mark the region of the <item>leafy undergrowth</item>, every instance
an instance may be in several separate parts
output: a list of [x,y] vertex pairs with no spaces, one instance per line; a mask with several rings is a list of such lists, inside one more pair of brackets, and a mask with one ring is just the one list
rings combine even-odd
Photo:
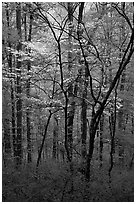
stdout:
[[109,183],[109,179],[107,171],[104,167],[100,170],[101,169],[95,167],[91,169],[91,178],[90,183],[86,182],[83,175],[75,169],[72,177],[70,173],[69,168],[67,164],[59,164],[52,161],[47,161],[44,165],[40,166],[37,174],[36,174],[34,165],[25,166],[21,169],[17,171],[11,167],[3,169],[3,202],[72,202],[70,201],[79,202],[134,202],[134,179],[133,170],[127,170],[119,169],[115,167],[112,172],[111,183]]

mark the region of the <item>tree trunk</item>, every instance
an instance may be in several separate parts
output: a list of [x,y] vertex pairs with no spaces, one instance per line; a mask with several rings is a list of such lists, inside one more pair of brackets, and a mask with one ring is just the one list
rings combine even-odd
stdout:
[[114,163],[114,159],[113,161],[114,157],[113,159],[115,151],[115,133],[114,129],[115,123],[115,118],[113,117],[115,117],[112,111],[111,114],[109,117],[109,126],[110,130],[111,144],[110,157],[110,161],[109,174],[109,178],[111,177],[111,173]]
[[67,126],[68,128],[67,124],[67,120],[68,110],[67,111],[68,107],[68,100],[66,92],[65,95],[65,101],[66,99],[65,104],[64,114],[65,116],[65,147],[67,155],[68,162],[69,160],[70,162],[70,157],[68,145],[68,135]]
[[[81,153],[83,161],[83,164],[86,157],[87,152],[86,150],[86,146],[87,130],[87,104],[85,99],[87,99],[87,95],[88,79],[88,71],[86,67],[85,65],[84,67],[84,63],[83,65],[80,59],[79,62],[83,66],[81,71],[80,71],[83,77],[83,90],[82,95],[81,112],[81,143],[82,141]],[[82,25],[82,19],[83,15],[84,3],[81,3],[79,7],[78,24],[78,36],[79,40],[82,40],[82,27],[81,29]]]
[[[11,106],[12,116],[12,121],[11,119],[12,127],[12,133],[13,145],[14,159],[16,154],[16,152],[15,154],[16,150],[16,127],[15,112],[15,98],[14,93],[13,82],[11,82],[11,104],[12,108]],[[11,71],[12,73],[12,70]]]
[[74,119],[75,107],[75,102],[74,102],[70,104],[71,106],[69,109],[67,116],[67,133],[68,141],[69,155],[70,161],[72,161],[73,151],[73,123]]
[[[70,169],[71,175],[71,192],[73,195],[73,162],[72,164],[73,156],[73,124],[75,112],[75,96],[73,96],[73,94],[76,95],[77,93],[77,87],[76,83],[74,86],[70,81],[68,91],[68,99],[69,107],[66,109],[68,110],[67,117],[67,142],[69,154]],[[73,27],[73,3],[71,2],[69,2],[67,3],[68,7],[68,14],[69,32],[68,38],[69,42],[68,59],[68,63],[69,79],[72,76],[71,73],[73,65],[72,49],[73,45],[72,39]]]
[[[15,119],[15,101],[14,97],[15,99],[14,92],[14,85],[13,81],[14,82],[12,78],[10,81],[11,97],[11,121],[12,133],[13,143],[13,147],[14,157],[15,155],[15,148],[16,150],[15,141],[16,134],[15,130],[16,126]],[[13,54],[9,53],[8,62],[9,69],[11,73],[13,72],[12,65],[12,55]],[[7,25],[8,29],[10,29],[10,25],[9,12],[9,7],[7,2],[6,14],[7,20]],[[11,48],[10,37],[9,33],[8,35],[8,44],[9,48]],[[10,128],[10,125],[9,126]]]
[[85,176],[87,181],[91,180],[90,179],[90,163],[92,158],[94,147],[94,141],[97,128],[95,125],[95,121],[92,113],[92,120],[91,118],[90,128],[89,133],[90,131],[89,146],[89,151],[87,155],[86,164],[86,169]]
[[100,121],[100,125],[99,123],[100,127],[100,167],[102,167],[103,159],[103,133],[104,119],[104,114],[102,114]]
[[3,119],[3,128],[4,132],[3,143],[3,148],[2,146],[3,150],[2,152],[3,152],[4,165],[5,167],[8,163],[6,162],[8,162],[8,158],[11,157],[11,148],[10,133],[10,123],[9,119],[5,119],[7,118]]
[[58,150],[58,121],[57,117],[54,116],[54,124],[53,137],[53,150],[52,155],[53,159],[57,160],[55,159],[57,159],[58,152],[57,148]]
[[[125,122],[124,119],[124,113],[123,106],[118,112],[118,128],[120,129],[121,133],[119,137],[119,162],[122,166],[124,162],[124,153],[123,140],[122,136],[123,136],[124,123]],[[122,92],[123,93],[125,89],[126,77],[126,69],[124,69],[121,76],[120,88],[120,92]],[[125,19],[123,18],[121,23],[121,27],[120,29],[121,33],[120,40],[121,43],[124,42],[125,38]],[[125,11],[125,2],[122,2],[121,4],[121,8],[124,13]],[[120,58],[122,57],[123,53],[124,43],[122,46],[122,50],[120,50]],[[122,105],[124,104],[123,99],[122,101]]]
[[81,114],[81,138],[82,144],[81,151],[82,159],[84,160],[86,157],[87,152],[86,151],[86,146],[87,130],[87,104],[85,100],[85,99],[87,95],[87,88],[84,87],[84,92],[82,96],[83,97],[82,104],[81,109],[82,107]]
[[117,104],[116,106],[117,102],[117,91],[119,83],[119,79],[115,88],[115,96],[114,105],[114,109],[115,110],[111,111],[111,114],[109,118],[110,135],[111,137],[111,147],[110,156],[110,160],[109,175],[109,180],[111,177],[111,172],[113,168],[114,162],[115,146],[115,138],[116,128],[116,124],[117,108]]
[[[21,60],[20,62],[21,57],[19,53],[18,55],[17,60],[17,129],[16,148],[16,155],[15,161],[16,159],[16,166],[21,165],[22,161],[22,105],[21,92],[22,94],[21,85]],[[17,47],[17,51],[20,52],[22,48],[21,41],[21,3],[16,3],[16,23],[18,34],[18,38],[19,36]]]
[[131,118],[132,116],[131,121],[131,132],[133,136],[134,133],[134,116],[132,114]]
[[[69,106],[67,110],[68,110],[67,117],[67,143],[69,151],[69,157],[70,161],[72,161],[73,151],[73,125],[75,110],[75,103],[73,93],[74,92],[73,89],[75,89],[71,83],[69,83],[68,94],[68,98]],[[72,25],[73,21],[73,3],[69,2],[68,5],[68,12],[69,28],[69,33],[68,38],[69,42],[68,59],[68,65],[69,77],[71,76],[72,66],[73,61],[72,58],[72,35],[73,29]]]
[[50,112],[47,120],[47,123],[46,123],[43,137],[41,145],[39,150],[37,162],[36,167],[38,169],[39,164],[41,160],[41,157],[44,145],[45,140],[47,133],[48,128],[52,114],[50,110]]
[[[32,162],[31,147],[31,132],[30,117],[30,108],[28,105],[26,113],[27,125],[27,159],[28,163]],[[30,96],[30,80],[29,76],[30,77],[29,73],[31,69],[31,63],[28,59],[27,66],[27,72],[28,78],[26,83],[27,85],[26,84],[27,88],[26,86],[27,90],[26,92],[28,99]],[[32,34],[32,27],[33,17],[31,12],[30,10],[29,30],[28,38],[28,42],[31,42]],[[29,48],[28,52],[30,53],[31,51]],[[25,27],[26,29],[26,24]],[[26,39],[27,41],[27,38]]]

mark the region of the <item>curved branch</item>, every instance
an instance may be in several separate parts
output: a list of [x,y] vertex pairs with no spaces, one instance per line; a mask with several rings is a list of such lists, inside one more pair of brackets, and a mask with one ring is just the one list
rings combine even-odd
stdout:
[[[112,7],[115,8],[116,10],[126,21],[127,22],[130,28],[133,31],[133,27],[127,15],[126,15],[126,13],[124,12],[124,10],[122,10],[121,8],[117,7],[117,5],[114,5],[114,3],[112,3]],[[121,11],[123,11],[121,12]],[[121,11],[120,10],[121,10]]]

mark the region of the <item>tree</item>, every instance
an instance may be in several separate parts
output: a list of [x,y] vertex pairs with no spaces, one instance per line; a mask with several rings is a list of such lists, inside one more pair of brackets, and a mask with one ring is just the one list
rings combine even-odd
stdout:
[[17,130],[16,147],[16,156],[15,154],[16,163],[17,165],[21,165],[22,161],[22,105],[21,92],[22,94],[21,87],[21,65],[20,52],[22,49],[21,40],[22,36],[21,31],[21,3],[16,3],[16,25],[19,38],[17,46],[18,55],[17,60]]
[[[11,143],[10,126],[10,119],[6,117],[7,118],[3,117],[3,122],[4,136],[3,141],[4,139],[4,152],[7,154],[11,153]],[[9,8],[8,2],[5,6],[6,18],[6,22],[8,24],[4,26],[9,30],[7,31],[9,31],[10,25]],[[12,133],[14,138],[15,132],[15,119],[14,110],[14,106],[12,106]],[[9,53],[8,58],[8,65],[11,72],[12,74],[12,55],[13,54]],[[11,84],[11,99],[13,104],[14,104],[14,100],[13,87],[13,83],[12,78],[10,82]],[[7,38],[7,42],[3,38],[4,44],[7,43],[9,47],[10,48],[11,48],[10,37],[9,38],[9,33],[8,34]],[[3,96],[5,96],[5,93],[3,93]],[[3,99],[3,101],[7,100],[5,99],[7,98]],[[4,109],[4,111],[5,113],[6,109]],[[8,90],[8,86],[7,84],[7,88]],[[3,61],[5,59],[4,57]],[[6,165],[6,160],[5,163]],[[3,114],[4,116],[4,112]]]
[[[83,85],[82,98],[81,107],[82,105],[81,116],[81,132],[82,148],[81,146],[82,150],[81,151],[83,160],[86,159],[86,146],[87,130],[87,103],[85,99],[87,99],[87,95],[88,79],[88,72],[87,68],[82,65],[82,62],[80,62],[83,67],[82,73],[83,77]],[[82,37],[83,28],[82,27],[82,21],[83,15],[84,3],[81,3],[79,6],[78,24],[77,32],[79,43],[81,43]]]
[[[124,124],[124,115],[123,106],[122,107],[122,109],[121,107],[118,113],[118,124],[119,128],[122,132]],[[120,38],[121,42],[123,42],[125,39],[124,40],[125,36],[125,19],[122,19],[121,24],[120,34]],[[122,71],[120,86],[120,91],[123,92],[125,88],[126,73],[125,68],[123,72]],[[121,140],[121,138],[119,138],[119,160],[122,165],[123,165],[123,158],[124,150]],[[123,50],[125,45],[122,43],[121,46],[120,53],[120,57],[122,57],[122,50]],[[121,3],[121,7],[124,14],[125,12],[125,3]],[[123,100],[122,102],[122,106],[123,104]]]
[[[90,122],[90,130],[89,147],[89,151],[87,157],[86,176],[87,180],[89,180],[90,176],[90,164],[93,153],[94,145],[94,140],[97,128],[98,125],[102,114],[105,108],[107,101],[110,96],[110,95],[117,83],[119,78],[123,71],[126,67],[130,60],[133,54],[134,49],[133,45],[134,37],[134,31],[132,26],[126,15],[126,14],[123,13],[123,19],[124,17],[129,26],[131,35],[128,42],[127,46],[125,48],[124,54],[122,58],[116,73],[109,87],[107,92],[105,93],[105,97],[100,102],[99,100],[101,92],[99,93],[97,97],[94,94],[92,79],[92,75],[90,73],[88,63],[84,54],[84,51],[82,45],[80,44],[82,51],[82,53],[84,57],[84,61],[85,65],[88,70],[90,82],[90,90],[93,101],[92,108],[92,118]],[[92,46],[93,47],[94,47],[96,51],[97,57],[99,57],[99,53],[96,47],[92,41],[92,39],[89,39]],[[122,13],[120,14],[118,5],[113,5],[113,6],[121,16]],[[95,112],[96,107],[96,105],[99,105],[99,107]],[[126,19],[127,17],[127,21]]]
[[[27,145],[28,156],[27,158],[29,164],[32,160],[31,149],[31,132],[30,117],[30,107],[28,107],[26,112],[27,124]],[[29,7],[29,16],[30,14],[29,19],[29,25],[28,36],[28,40],[27,37],[27,27],[26,22],[27,24],[26,19],[27,21],[26,16],[26,12],[25,15],[24,19],[25,35],[25,41],[29,43],[31,42],[32,36],[32,30],[33,16],[33,12],[30,10],[32,9],[30,5],[28,5]],[[30,78],[29,74],[31,70],[31,64],[30,60],[28,60],[27,64],[28,80],[27,78],[26,92],[27,92],[26,94],[29,99],[30,96]],[[28,53],[32,52],[31,51],[29,48]]]
[[54,123],[53,138],[53,150],[52,155],[53,159],[56,159],[54,160],[58,159],[58,121],[57,116],[54,116]]

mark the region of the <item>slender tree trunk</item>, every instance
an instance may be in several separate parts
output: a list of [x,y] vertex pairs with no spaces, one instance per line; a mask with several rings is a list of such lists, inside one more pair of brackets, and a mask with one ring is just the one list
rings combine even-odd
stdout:
[[75,106],[75,102],[72,103],[74,104],[69,104],[72,106],[68,109],[72,109],[68,111],[67,118],[67,136],[68,140],[66,141],[68,141],[69,155],[70,161],[72,161],[73,151],[73,124],[74,118]]
[[[70,163],[72,161],[73,151],[73,124],[75,112],[75,95],[77,95],[77,84],[74,85],[70,83],[69,84],[67,99],[66,99],[69,104],[69,107],[66,108],[68,112],[67,113],[67,119],[66,117],[67,123],[67,152],[69,155],[69,159]],[[69,77],[71,77],[72,69],[73,65],[72,48],[73,43],[72,42],[73,22],[73,3],[70,2],[66,5],[68,5],[68,11],[69,29],[68,42],[69,42],[68,59],[68,65]],[[66,114],[66,109],[65,112]]]
[[99,123],[100,127],[100,167],[102,167],[103,159],[103,133],[104,119],[104,114],[102,114],[100,121],[100,125]]
[[47,133],[48,128],[52,114],[50,110],[50,112],[47,120],[47,123],[46,123],[43,137],[41,145],[39,150],[37,162],[36,166],[38,170],[38,168],[39,164],[41,160],[41,157],[44,145],[45,140]]
[[[11,79],[10,81],[11,97],[11,121],[12,133],[13,145],[13,149],[14,155],[15,157],[16,145],[16,141],[15,143],[16,137],[16,130],[15,132],[16,128],[15,113],[15,103],[14,88],[14,79]],[[13,54],[9,53],[8,61],[8,65],[11,73],[13,73],[12,64],[12,55]],[[10,24],[9,11],[9,7],[7,2],[6,14],[7,20],[7,26],[9,30],[10,28]],[[8,37],[8,44],[9,48],[11,48],[10,37],[9,35]]]
[[83,97],[82,104],[81,109],[82,107],[81,114],[81,138],[82,144],[81,151],[82,159],[84,160],[86,157],[87,152],[86,151],[86,146],[87,130],[87,104],[85,100],[85,99],[87,95],[87,88],[84,87],[84,92],[82,96]]
[[[124,119],[124,109],[123,107],[121,108],[120,109],[118,113],[118,128],[119,128],[121,132],[120,137],[122,138],[119,138],[119,162],[122,166],[124,162],[124,148],[122,143],[123,139],[121,136],[121,135],[123,136],[124,123],[125,122]],[[126,69],[124,69],[121,76],[120,87],[120,91],[123,93],[125,89],[126,77]],[[124,42],[125,36],[125,19],[122,19],[121,26],[120,31],[121,29],[120,43]],[[121,4],[121,8],[124,13],[125,11],[125,2],[122,2]],[[120,57],[122,57],[123,53],[124,43],[122,46],[122,50],[120,50]],[[124,107],[124,102],[122,99],[122,104]]]
[[[73,125],[75,110],[75,102],[73,94],[76,95],[77,93],[77,85],[73,86],[74,85],[70,83],[69,85],[68,92],[68,98],[69,106],[67,110],[68,110],[67,117],[67,143],[69,151],[69,157],[70,161],[72,161],[73,151]],[[73,20],[73,3],[69,2],[68,5],[68,11],[69,29],[69,37],[68,35],[69,43],[68,60],[68,64],[69,78],[71,75],[73,61],[72,56],[72,38],[73,26],[72,28]]]
[[[71,178],[71,192],[73,195],[73,162],[72,164],[73,156],[73,124],[75,112],[75,99],[73,95],[74,94],[76,95],[77,93],[75,92],[76,88],[76,84],[75,86],[71,83],[69,83],[68,94],[68,99],[69,107],[66,109],[68,110],[67,117],[67,143],[69,151],[69,160],[70,164]],[[68,14],[69,32],[68,38],[69,42],[68,59],[68,67],[69,77],[73,76],[71,74],[71,73],[73,65],[72,49],[73,45],[72,39],[73,27],[73,4],[72,2],[68,2],[67,4],[68,8]]]
[[111,116],[109,116],[109,125],[110,129],[111,143],[110,159],[109,176],[109,180],[111,177],[111,172],[114,164],[114,160],[115,146],[115,133],[114,129],[115,125],[115,118],[113,117],[115,117],[113,113],[114,112],[111,112]]
[[134,133],[134,116],[132,114],[131,118],[132,116],[131,121],[131,132],[133,136]]
[[[22,94],[21,85],[21,67],[20,54],[18,54],[17,61],[17,129],[16,148],[16,165],[21,165],[22,161],[22,105],[21,92]],[[17,50],[19,53],[22,49],[21,40],[21,3],[16,3],[16,23],[18,34],[19,40],[18,38]]]
[[[31,132],[30,117],[30,108],[28,105],[26,113],[27,127],[27,159],[28,163],[32,162],[31,147]],[[27,92],[26,92],[28,99],[30,96],[30,80],[29,76],[31,75],[29,75],[31,68],[31,63],[28,59],[27,66],[28,78],[26,83],[27,85]],[[32,34],[32,27],[33,17],[31,12],[30,10],[29,26],[28,41],[29,42],[31,42]],[[30,53],[31,51],[29,48],[28,52]],[[25,27],[26,29],[26,24]]]
[[[79,71],[80,73],[83,77],[82,87],[83,87],[82,95],[81,110],[81,153],[83,162],[82,164],[84,167],[84,162],[86,158],[87,151],[86,150],[86,146],[87,130],[87,105],[86,101],[87,95],[88,79],[88,70],[87,70],[85,65],[82,63],[80,59],[79,58],[79,62],[82,66],[81,70]],[[77,29],[79,42],[80,41],[82,40],[82,32],[83,34],[82,25],[83,11],[84,7],[84,3],[80,3],[79,9],[78,20],[78,27]],[[79,57],[81,58],[81,54]]]
[[100,119],[103,113],[104,107],[104,101],[100,108],[99,111],[98,109],[96,113],[94,110],[94,106],[92,106],[92,116],[89,129],[89,151],[87,155],[86,164],[86,168],[85,177],[87,181],[90,181],[90,163],[93,155],[94,147],[94,141],[95,137],[99,122],[100,122]]
[[88,82],[88,78],[86,66],[84,66],[84,71],[85,73],[83,74],[84,78],[83,81],[84,79],[83,86],[82,101],[81,107],[82,111],[81,109],[81,132],[82,148],[82,158],[83,160],[86,159],[86,153],[87,155],[86,146],[87,130],[87,103],[85,99],[87,99],[87,92]]
[[[109,118],[109,122],[110,136],[111,142],[110,159],[109,176],[109,180],[111,177],[111,173],[114,163],[115,144],[115,139],[116,123],[116,106],[117,90],[119,82],[119,79],[115,88],[115,98],[114,102],[113,107],[110,108],[109,113],[110,114]],[[113,67],[111,65],[111,45],[110,43],[112,39],[112,28],[113,24],[112,17],[112,10],[110,13],[111,21],[109,26],[109,22],[108,25],[108,31],[107,35],[108,39],[107,47],[108,63],[109,67],[108,65],[107,67],[109,71],[109,83],[111,84],[113,80]]]
[[52,155],[53,159],[57,160],[55,159],[57,159],[58,150],[57,152],[58,146],[58,121],[57,117],[54,116],[54,124],[53,137],[53,150]]
[[117,91],[120,79],[119,81],[119,78],[116,86],[115,89],[115,96],[114,105],[114,109],[111,113],[111,116],[109,118],[110,131],[111,139],[111,147],[110,156],[110,160],[109,175],[109,179],[111,183],[111,172],[113,168],[114,162],[115,146],[115,142],[116,126],[117,110]]
[[89,151],[87,155],[86,164],[86,169],[85,176],[88,182],[90,179],[90,163],[92,158],[94,147],[94,141],[97,128],[96,126],[95,128],[95,121],[92,113],[92,120],[91,118],[90,128],[89,133],[90,131],[89,146]]
[[68,113],[68,109],[67,111],[68,107],[68,100],[66,92],[65,95],[66,93],[65,97],[65,101],[66,99],[65,104],[64,114],[65,116],[65,147],[67,155],[67,158],[70,163],[71,160],[69,151],[68,142],[68,134],[67,127],[68,129],[67,123],[67,119],[68,115],[67,117]]
[[3,128],[4,132],[3,143],[3,148],[2,146],[3,150],[2,153],[3,151],[4,166],[6,166],[8,161],[8,158],[11,157],[11,148],[10,133],[10,123],[9,119],[4,118],[3,121]]

